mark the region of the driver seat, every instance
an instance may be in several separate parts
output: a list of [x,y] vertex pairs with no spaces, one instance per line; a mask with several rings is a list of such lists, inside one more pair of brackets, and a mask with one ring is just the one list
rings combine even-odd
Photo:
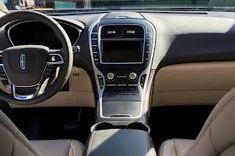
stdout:
[[32,141],[30,142],[19,130],[5,114],[0,110],[0,155],[3,156],[82,156],[84,146],[79,142],[75,140],[50,140]]
[[235,88],[234,88],[226,94],[219,102],[215,107],[208,118],[199,134],[195,140],[181,139],[171,139],[164,142],[161,146],[159,150],[159,155],[162,156],[235,156]]

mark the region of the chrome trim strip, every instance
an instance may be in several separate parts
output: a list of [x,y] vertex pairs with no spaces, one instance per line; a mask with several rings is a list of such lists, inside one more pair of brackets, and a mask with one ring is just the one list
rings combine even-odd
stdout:
[[16,86],[13,84],[11,84],[12,88],[12,93],[15,99],[22,101],[24,101],[32,99],[36,96],[38,92],[38,87],[40,86],[37,86],[36,92],[32,94],[28,95],[20,95],[16,93]]

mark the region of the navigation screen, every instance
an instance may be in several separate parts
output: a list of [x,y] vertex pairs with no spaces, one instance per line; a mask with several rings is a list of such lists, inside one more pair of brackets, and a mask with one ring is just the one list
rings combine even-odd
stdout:
[[142,45],[143,45],[142,41],[120,41],[114,40],[116,41],[112,41],[108,40],[110,41],[102,41],[102,62],[105,63],[120,63],[124,62],[137,63],[141,63],[142,61],[142,56],[143,50]]

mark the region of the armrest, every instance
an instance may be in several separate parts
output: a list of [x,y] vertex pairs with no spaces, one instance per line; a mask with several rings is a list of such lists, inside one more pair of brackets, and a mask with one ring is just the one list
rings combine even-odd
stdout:
[[156,153],[154,147],[153,147],[151,139],[148,133],[144,131],[140,130],[122,129],[110,129],[106,130],[97,130],[92,133],[88,144],[88,148],[86,154],[88,156],[156,156]]

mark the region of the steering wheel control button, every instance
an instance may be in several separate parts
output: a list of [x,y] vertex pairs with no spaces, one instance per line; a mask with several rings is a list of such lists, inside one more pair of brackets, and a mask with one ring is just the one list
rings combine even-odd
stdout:
[[52,64],[59,65],[64,63],[62,56],[59,54],[49,54],[48,63],[48,64]]
[[106,76],[109,81],[110,81],[114,80],[115,76],[115,74],[111,72],[106,75],[108,76]]
[[137,78],[137,74],[135,72],[131,72],[129,75],[129,79],[131,80],[135,80]]
[[50,77],[53,67],[52,65],[47,65],[46,69],[45,70],[44,76],[45,78]]
[[80,46],[76,45],[78,46],[74,46],[72,47],[73,49],[73,53],[80,53]]

